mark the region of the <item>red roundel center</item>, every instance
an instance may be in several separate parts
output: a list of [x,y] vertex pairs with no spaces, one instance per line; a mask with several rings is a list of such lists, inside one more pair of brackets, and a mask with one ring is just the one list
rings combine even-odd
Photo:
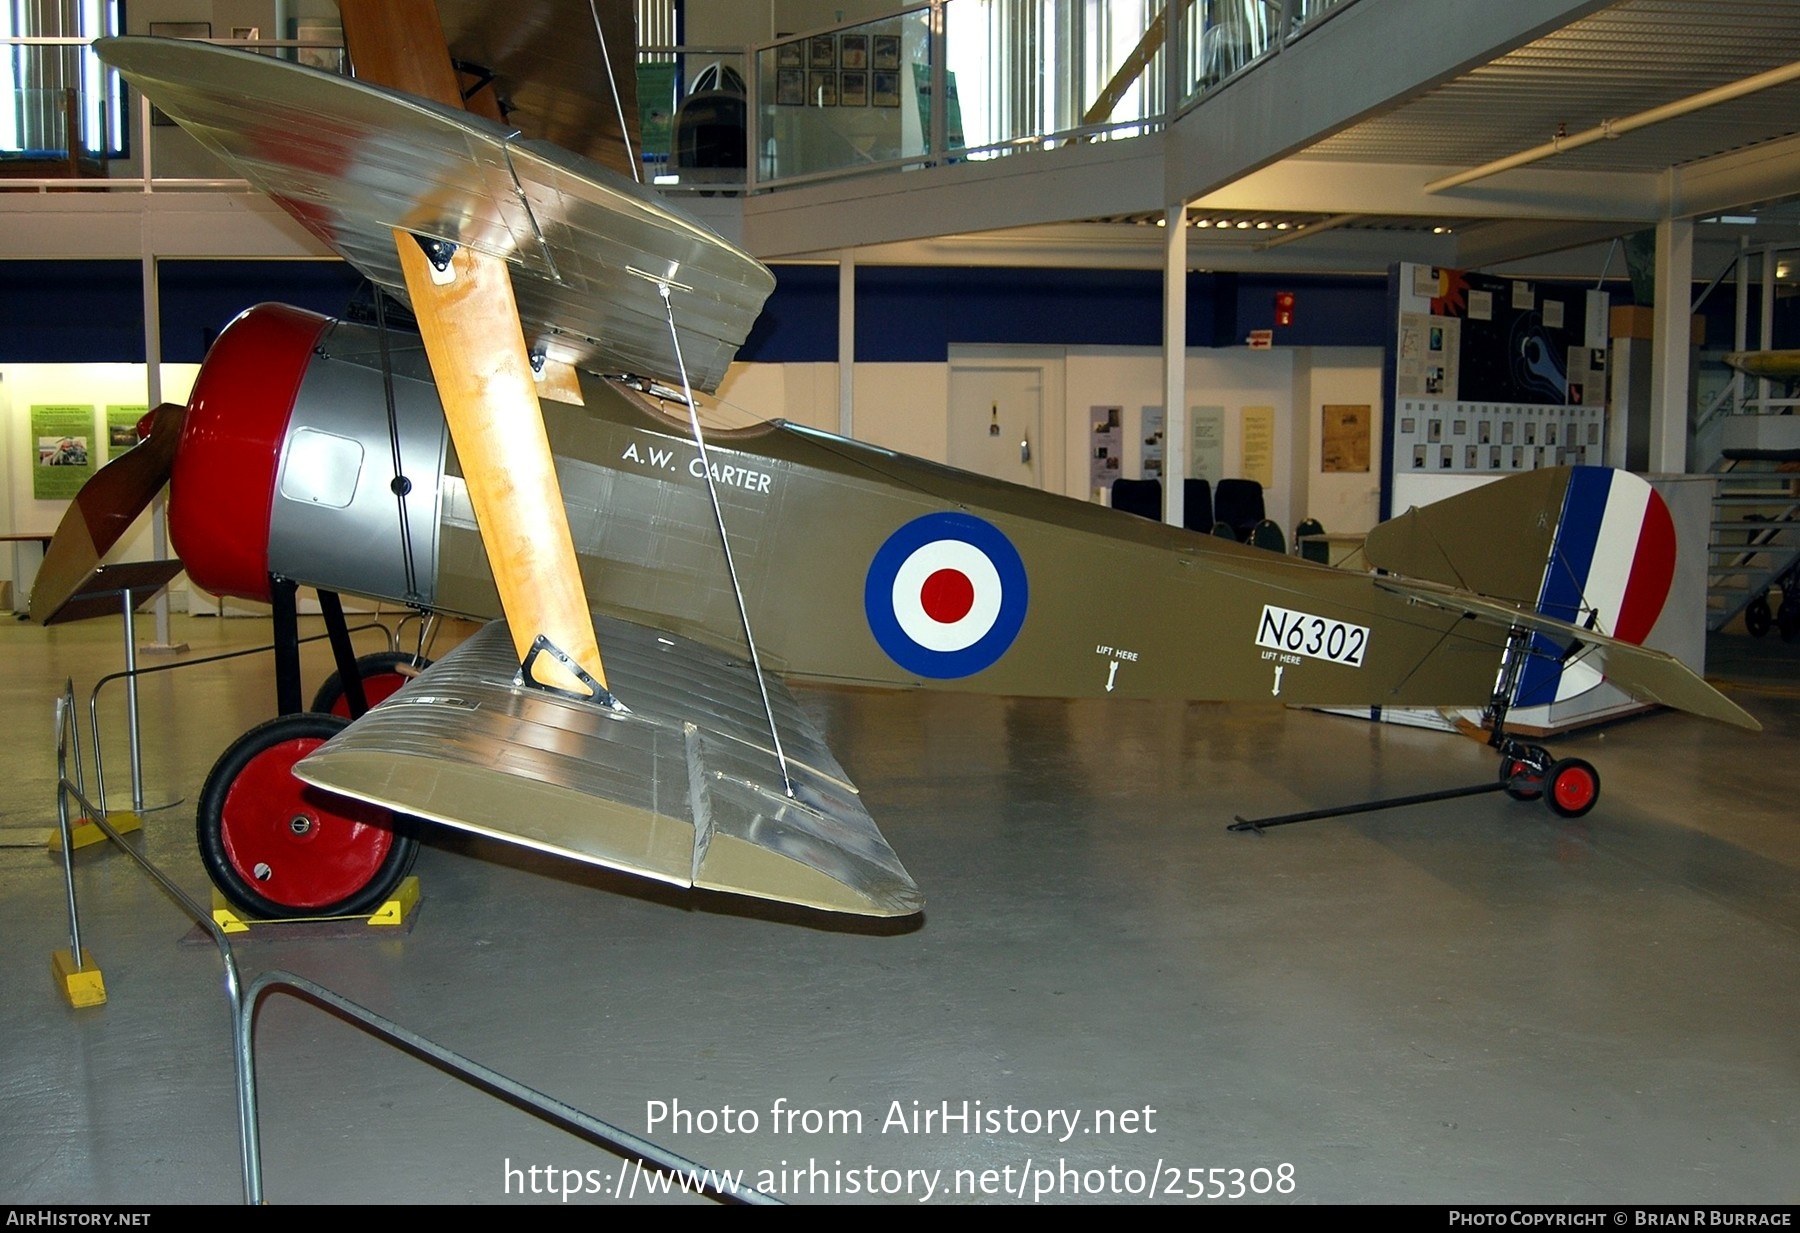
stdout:
[[972,610],[975,597],[973,584],[966,574],[956,569],[946,568],[935,571],[925,580],[921,592],[920,600],[923,611],[932,620],[942,624],[950,624],[961,620]]

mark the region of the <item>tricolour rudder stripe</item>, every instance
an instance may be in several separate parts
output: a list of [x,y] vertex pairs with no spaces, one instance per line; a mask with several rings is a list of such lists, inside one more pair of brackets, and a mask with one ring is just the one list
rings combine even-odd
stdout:
[[[1672,517],[1659,494],[1641,477],[1603,467],[1574,467],[1571,473],[1539,596],[1538,611],[1576,625],[1588,626],[1622,640],[1641,644],[1660,616],[1673,576],[1676,546]],[[1570,698],[1600,682],[1598,673],[1560,663],[1562,648],[1540,635],[1533,639],[1534,656],[1522,674],[1514,704],[1525,706]]]

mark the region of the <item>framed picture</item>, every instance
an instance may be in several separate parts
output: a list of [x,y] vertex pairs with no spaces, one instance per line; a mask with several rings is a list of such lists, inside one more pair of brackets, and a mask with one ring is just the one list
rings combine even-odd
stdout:
[[877,107],[898,107],[900,103],[900,76],[898,72],[878,71],[871,72],[872,104]]
[[802,106],[806,104],[805,70],[797,66],[777,69],[776,103],[780,106]]
[[838,91],[837,74],[832,71],[811,70],[808,75],[807,90],[807,105],[822,107],[834,107],[838,105]]
[[343,31],[341,25],[297,21],[294,36],[297,41],[329,44],[333,46],[305,47],[296,49],[296,60],[300,64],[340,74],[344,71]]
[[868,72],[860,70],[845,70],[840,74],[839,89],[839,105],[845,107],[864,107],[868,105]]
[[901,37],[896,34],[877,34],[872,37],[871,67],[876,70],[898,70],[900,66],[901,46]]
[[809,42],[808,59],[808,67],[813,70],[832,69],[837,66],[836,49],[836,41],[832,35],[819,35],[811,38]]
[[860,70],[869,68],[869,36],[865,34],[846,33],[841,36],[839,42],[839,66],[844,69]]
[[806,45],[800,40],[781,44],[776,49],[776,63],[778,68],[805,68]]

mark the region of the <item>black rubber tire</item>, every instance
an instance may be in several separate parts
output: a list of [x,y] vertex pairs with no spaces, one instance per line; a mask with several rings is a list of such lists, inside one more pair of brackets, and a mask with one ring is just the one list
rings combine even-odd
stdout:
[[1785,596],[1774,616],[1774,622],[1783,641],[1792,642],[1800,633],[1800,602]]
[[270,919],[368,914],[380,906],[410,870],[419,851],[413,819],[305,785],[291,774],[293,763],[343,729],[349,722],[336,716],[311,712],[274,718],[250,730],[225,750],[209,774],[199,799],[196,821],[199,854],[209,877],[230,902],[251,916]]
[[[409,652],[383,651],[359,657],[356,661],[357,672],[363,682],[369,705],[374,706],[403,687],[416,672],[430,666],[430,659],[417,658]],[[332,713],[348,718],[348,707],[341,675],[335,671],[322,683],[309,708],[312,712]]]
[[1773,622],[1773,618],[1767,596],[1765,595],[1749,602],[1743,613],[1746,630],[1751,636],[1760,638],[1767,633]]
[[1568,758],[1554,763],[1545,777],[1545,799],[1551,811],[1564,818],[1579,818],[1588,813],[1596,804],[1600,795],[1600,778],[1596,769],[1582,758]]

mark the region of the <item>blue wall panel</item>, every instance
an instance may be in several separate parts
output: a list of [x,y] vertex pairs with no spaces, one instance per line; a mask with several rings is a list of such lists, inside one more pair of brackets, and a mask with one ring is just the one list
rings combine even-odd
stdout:
[[[1160,348],[1162,337],[1161,271],[1027,268],[864,266],[857,271],[857,358],[864,362],[944,362],[954,344]],[[0,261],[0,362],[143,361],[139,264],[127,261]],[[1276,330],[1277,345],[1339,346],[1384,344],[1384,280],[1223,274],[1189,274],[1187,340],[1190,347],[1240,347],[1250,330],[1272,326],[1275,292],[1293,291],[1297,300],[1294,326]],[[195,362],[234,315],[255,303],[274,299],[334,315],[342,312],[363,281],[349,266],[337,261],[162,261],[161,265],[162,351],[170,362]],[[831,362],[837,359],[838,270],[829,264],[776,266],[777,285],[738,358],[750,362]]]
[[200,362],[211,343],[231,320],[253,304],[274,300],[334,316],[342,315],[364,279],[345,262],[330,261],[161,261],[159,267],[163,359],[169,362]]
[[0,362],[31,363],[144,362],[142,286],[138,261],[0,261]]

